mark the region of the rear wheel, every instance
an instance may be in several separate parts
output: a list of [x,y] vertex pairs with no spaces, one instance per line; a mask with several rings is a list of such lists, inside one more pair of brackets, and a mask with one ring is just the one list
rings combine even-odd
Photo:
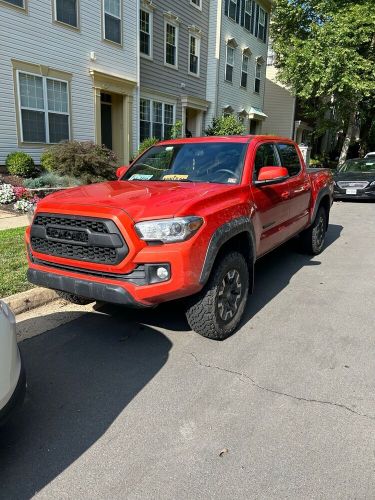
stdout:
[[324,245],[327,226],[327,215],[326,211],[324,207],[320,207],[318,211],[315,219],[313,223],[309,228],[302,232],[300,236],[302,248],[304,252],[314,255],[318,255],[323,249]]
[[84,297],[66,292],[58,290],[56,290],[56,291],[60,298],[64,299],[65,300],[74,304],[81,305],[86,305],[91,303],[95,300]]
[[191,299],[186,312],[186,317],[191,328],[202,336],[216,340],[223,340],[232,334],[238,325],[243,315],[248,296],[249,286],[249,268],[243,255],[238,252],[230,252],[219,260],[212,273],[208,282],[202,291]]

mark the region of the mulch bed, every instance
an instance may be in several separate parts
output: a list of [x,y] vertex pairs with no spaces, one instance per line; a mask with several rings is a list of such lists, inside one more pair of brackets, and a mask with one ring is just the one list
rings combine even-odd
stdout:
[[18,176],[6,174],[0,174],[0,183],[9,184],[16,187],[23,187],[23,178]]

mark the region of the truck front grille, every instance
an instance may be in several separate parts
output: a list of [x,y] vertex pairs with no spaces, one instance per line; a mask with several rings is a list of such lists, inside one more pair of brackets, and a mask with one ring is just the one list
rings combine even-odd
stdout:
[[337,183],[340,188],[343,189],[351,188],[358,189],[365,189],[369,184],[369,182],[367,181],[338,181]]
[[128,253],[128,247],[120,231],[114,222],[108,219],[98,219],[87,217],[53,214],[38,214],[34,220],[31,229],[31,249],[39,253],[69,259],[109,265],[115,265],[121,262]]

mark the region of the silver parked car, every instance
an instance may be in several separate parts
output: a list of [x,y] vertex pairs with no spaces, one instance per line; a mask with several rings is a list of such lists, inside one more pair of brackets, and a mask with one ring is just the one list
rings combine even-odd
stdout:
[[16,324],[14,315],[6,303],[0,300],[0,425],[4,424],[13,411],[22,403],[25,394],[26,380],[21,358],[16,339]]

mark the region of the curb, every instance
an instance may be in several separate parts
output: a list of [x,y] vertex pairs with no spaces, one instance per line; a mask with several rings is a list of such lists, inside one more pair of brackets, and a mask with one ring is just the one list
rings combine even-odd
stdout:
[[57,293],[53,290],[41,287],[37,287],[26,291],[18,293],[8,297],[2,299],[11,309],[15,315],[17,315],[56,300],[58,297]]

